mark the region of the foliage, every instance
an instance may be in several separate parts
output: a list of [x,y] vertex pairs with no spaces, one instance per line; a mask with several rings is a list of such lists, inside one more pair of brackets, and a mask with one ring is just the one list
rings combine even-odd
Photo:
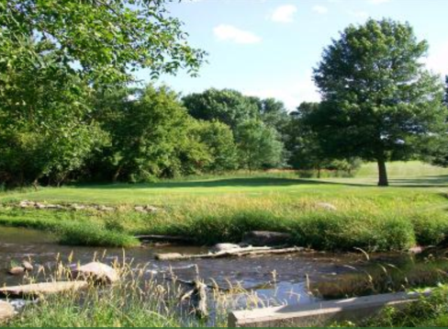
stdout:
[[209,163],[201,167],[203,172],[221,172],[233,170],[237,168],[237,150],[233,134],[230,127],[218,121],[199,121],[192,123],[192,134],[198,136],[200,142],[206,145],[210,158]]
[[348,157],[358,156],[365,160],[378,162],[380,174],[379,185],[388,185],[385,162],[392,160],[404,160],[417,156],[427,149],[432,147],[441,134],[445,134],[447,111],[442,105],[443,89],[438,77],[431,75],[423,69],[420,59],[424,56],[428,48],[427,42],[418,42],[410,25],[387,20],[378,21],[370,20],[364,25],[358,27],[350,26],[325,50],[322,61],[314,72],[314,79],[324,97],[320,107],[306,120],[317,134],[325,151],[335,156]]
[[268,126],[274,128],[282,136],[285,132],[286,127],[290,120],[290,118],[283,102],[273,98],[261,99],[257,97],[249,97],[250,100],[257,105],[259,119],[264,122]]
[[114,83],[132,81],[128,69],[149,68],[152,76],[157,76],[161,73],[174,73],[180,68],[186,68],[194,75],[203,60],[204,52],[188,47],[179,21],[167,13],[164,0],[152,1],[67,1],[36,1],[1,0],[0,5],[0,149],[2,156],[0,163],[0,178],[7,186],[26,185],[46,177],[47,182],[61,184],[70,172],[81,167],[94,149],[106,142],[105,136],[91,116],[93,91],[107,87]]
[[237,91],[229,89],[218,90],[213,88],[207,90],[202,93],[196,93],[185,96],[182,100],[190,115],[196,119],[210,121],[217,120],[231,127],[234,133],[235,133],[237,126],[243,122],[257,117],[258,107],[247,97],[246,97]]
[[285,146],[289,153],[289,158],[288,162],[291,167],[295,169],[317,172],[317,178],[321,178],[322,170],[330,170],[344,172],[348,175],[353,175],[360,165],[360,161],[356,158],[342,159],[335,159],[329,156],[323,149],[320,143],[318,136],[306,122],[308,116],[314,111],[318,111],[319,103],[308,103],[304,102],[298,107],[296,111],[290,113],[291,118],[284,130],[286,138]]
[[[30,184],[45,176],[53,178],[59,184],[69,172],[80,167],[93,148],[104,140],[104,136],[95,122],[89,119],[87,99],[92,91],[82,80],[68,72],[65,67],[57,62],[57,57],[54,52],[48,51],[47,45],[33,43],[31,39],[19,45],[6,37],[0,39],[0,109],[0,172],[0,179],[9,186]],[[30,57],[29,52],[37,52],[38,59]]]
[[266,168],[277,168],[282,166],[283,162],[284,151],[283,144],[280,140],[278,133],[274,128],[266,126],[262,121],[256,120],[249,120],[242,123],[237,127],[236,138],[239,154],[240,167],[252,170]]
[[[111,145],[103,149],[97,157],[97,161],[101,163],[106,159],[106,167],[112,170],[111,175],[108,179],[138,182],[150,180],[159,177],[171,177],[192,172],[194,165],[204,162],[209,163],[208,149],[194,135],[190,134],[191,127],[194,123],[178,99],[177,94],[166,87],[156,88],[150,85],[140,90],[127,89],[115,91],[107,91],[98,100],[96,116],[102,124],[104,130],[108,132],[111,137]],[[90,163],[89,165],[96,168],[101,166],[101,164]]]
[[[29,40],[39,47],[43,46],[54,54],[55,60],[47,65],[54,68],[63,67],[64,71],[75,73],[91,82],[99,83],[129,80],[128,69],[149,68],[152,76],[156,76],[162,73],[173,73],[184,66],[194,74],[203,60],[204,52],[190,47],[185,42],[185,34],[181,29],[181,22],[170,16],[165,6],[167,1],[163,0],[152,1],[148,0],[119,0],[105,1],[101,0],[89,1],[59,1],[55,0],[41,1],[2,0],[0,4],[1,8],[0,23],[2,37],[11,41],[14,46],[21,47],[22,40]],[[30,48],[30,61],[38,64],[43,54]],[[5,57],[3,61],[10,62],[14,57]]]

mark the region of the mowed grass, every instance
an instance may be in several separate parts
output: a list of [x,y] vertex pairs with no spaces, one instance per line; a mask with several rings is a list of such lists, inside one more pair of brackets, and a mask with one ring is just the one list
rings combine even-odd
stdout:
[[[301,179],[296,172],[234,173],[219,177],[199,177],[148,184],[129,184],[73,186],[60,188],[43,188],[38,191],[15,192],[0,195],[0,224],[38,228],[56,232],[62,243],[82,245],[117,246],[132,246],[139,243],[131,236],[135,234],[176,234],[194,238],[198,244],[210,244],[218,242],[239,242],[246,231],[255,230],[272,230],[292,233],[296,244],[322,250],[350,250],[354,248],[362,248],[370,251],[389,250],[402,250],[418,244],[428,245],[441,243],[448,233],[448,169],[438,168],[416,162],[388,164],[392,186],[388,188],[376,188],[376,167],[370,164],[364,165],[356,178]],[[63,203],[104,204],[119,207],[115,213],[103,213],[96,211],[81,211],[77,212],[46,210],[24,210],[11,207],[22,200],[30,200],[51,203]],[[133,205],[151,205],[160,209],[156,213],[140,214],[133,210]],[[332,211],[322,207],[323,203],[332,204],[337,210]]]

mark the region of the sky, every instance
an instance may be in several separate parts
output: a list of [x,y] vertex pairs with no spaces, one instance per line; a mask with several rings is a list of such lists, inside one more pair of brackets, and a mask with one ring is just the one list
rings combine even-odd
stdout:
[[[351,24],[363,24],[369,17],[374,19],[389,18],[403,22],[408,22],[413,26],[418,39],[425,39],[429,42],[430,50],[425,61],[429,69],[438,74],[448,75],[448,0],[184,0],[171,3],[168,7],[172,15],[184,22],[183,30],[189,33],[189,43],[208,52],[207,62],[200,70],[199,77],[193,78],[181,71],[175,76],[162,76],[158,83],[165,83],[183,95],[195,92],[201,92],[209,88],[229,88],[238,90],[247,95],[252,95],[264,98],[273,97],[283,101],[288,110],[294,110],[302,101],[319,101],[320,95],[312,80],[312,70],[319,63],[323,51],[342,30]],[[142,70],[137,75],[139,79],[150,81],[148,71]]]

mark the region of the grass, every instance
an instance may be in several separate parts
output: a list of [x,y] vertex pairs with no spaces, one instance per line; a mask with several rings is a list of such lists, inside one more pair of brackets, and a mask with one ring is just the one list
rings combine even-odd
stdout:
[[[192,311],[191,304],[181,300],[181,296],[192,287],[183,286],[177,282],[174,275],[172,281],[157,282],[154,278],[145,277],[146,265],[134,265],[117,259],[113,265],[120,275],[121,280],[112,286],[102,287],[91,284],[88,289],[40,298],[38,303],[29,303],[18,315],[2,326],[7,327],[83,327],[181,327],[226,326],[227,313],[230,309],[253,308],[262,305],[269,306],[270,302],[262,301],[256,293],[242,290],[237,287],[231,292],[225,293],[214,290],[208,293],[210,317],[204,320],[197,319]],[[402,309],[386,308],[356,323],[350,322],[337,323],[332,326],[339,327],[389,327],[440,326],[445,327],[448,323],[448,286],[441,285],[434,289],[431,297],[424,298]],[[60,258],[54,269],[44,268],[44,281],[59,281],[68,279],[70,270]],[[29,282],[33,282],[36,278],[28,277]],[[72,262],[69,255],[68,264]]]
[[372,327],[376,328],[393,327],[405,328],[414,327],[446,327],[448,323],[448,286],[442,285],[434,289],[430,297],[423,297],[415,303],[411,303],[403,308],[399,308],[387,307],[383,309],[378,313],[374,313],[369,317],[365,317],[363,320],[354,322],[349,321],[333,324],[332,327],[352,327],[356,328],[363,327]]
[[[416,162],[390,164],[389,169],[392,186],[388,188],[376,188],[376,166],[369,164],[363,166],[356,178],[300,179],[295,172],[234,173],[218,177],[193,177],[150,184],[126,184],[71,186],[60,188],[42,188],[38,191],[18,191],[0,194],[0,225],[31,227],[56,232],[63,244],[106,246],[133,246],[138,243],[132,236],[136,234],[167,234],[182,235],[194,238],[198,244],[212,244],[218,242],[239,242],[245,232],[252,230],[272,230],[292,233],[295,244],[322,250],[351,250],[356,247],[371,251],[402,250],[418,244],[424,245],[437,244],[443,241],[448,233],[448,169],[434,167]],[[28,200],[61,204],[79,203],[112,205],[118,207],[118,211],[110,214],[93,211],[22,210],[11,206],[23,200]],[[133,206],[148,204],[159,208],[158,213],[142,214],[133,211]],[[319,203],[329,203],[337,207],[336,212],[322,208]]]

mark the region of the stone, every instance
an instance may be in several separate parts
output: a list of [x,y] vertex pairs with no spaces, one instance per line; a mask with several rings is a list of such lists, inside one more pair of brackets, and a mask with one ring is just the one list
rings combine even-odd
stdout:
[[329,203],[318,203],[315,205],[319,208],[330,211],[335,211],[338,209],[335,206]]
[[417,246],[413,247],[408,250],[410,252],[408,253],[415,254],[421,254],[424,250],[424,248],[420,246]]
[[12,268],[8,270],[8,274],[13,275],[17,275],[15,276],[22,275],[25,273],[25,268],[21,266],[16,266],[12,267]]
[[148,205],[144,206],[135,206],[134,209],[135,211],[143,213],[152,213],[157,211],[158,209],[155,207]]
[[135,209],[134,210],[138,212],[146,213],[145,207],[141,206],[137,206],[133,208]]
[[57,205],[49,204],[47,206],[46,204],[46,209],[58,210],[62,210],[66,208],[61,205]]
[[88,287],[88,283],[85,281],[70,281],[68,282],[53,282],[41,283],[25,285],[6,287],[0,288],[0,296],[8,297],[13,298],[34,297],[38,297],[53,294],[71,291],[77,291]]
[[108,265],[101,263],[97,262],[93,262],[78,267],[73,270],[72,273],[76,278],[81,279],[92,281],[96,283],[105,284],[111,284],[116,282],[120,279],[117,271]]
[[214,252],[219,252],[228,251],[232,250],[241,249],[241,246],[237,245],[238,244],[226,243],[219,243],[212,247],[211,251]]
[[46,205],[41,203],[36,202],[35,204],[35,208],[40,209],[45,209],[46,207]]
[[87,207],[83,205],[73,204],[69,206],[71,207],[70,208],[77,211],[80,210],[85,210],[86,208]]
[[0,301],[0,323],[1,323],[11,318],[16,314],[12,305],[6,302]]
[[275,232],[267,231],[251,231],[244,235],[242,243],[245,244],[255,246],[273,246],[288,245],[293,237],[288,233]]
[[97,210],[107,212],[111,212],[116,210],[112,207],[108,207],[103,205],[101,205],[97,207]]
[[22,267],[26,270],[24,271],[30,272],[28,271],[33,271],[34,268],[32,264],[28,261],[23,261],[22,263]]
[[22,208],[27,208],[34,207],[35,205],[35,203],[31,201],[25,200],[24,200],[20,202],[19,205]]
[[162,254],[156,254],[155,257],[156,260],[165,261],[167,261],[175,259],[176,260],[180,258],[178,257],[182,257],[182,254],[178,253],[164,253]]
[[153,206],[147,205],[146,207],[145,205],[145,210],[148,212],[152,213],[153,212],[157,212],[158,210],[159,209]]

